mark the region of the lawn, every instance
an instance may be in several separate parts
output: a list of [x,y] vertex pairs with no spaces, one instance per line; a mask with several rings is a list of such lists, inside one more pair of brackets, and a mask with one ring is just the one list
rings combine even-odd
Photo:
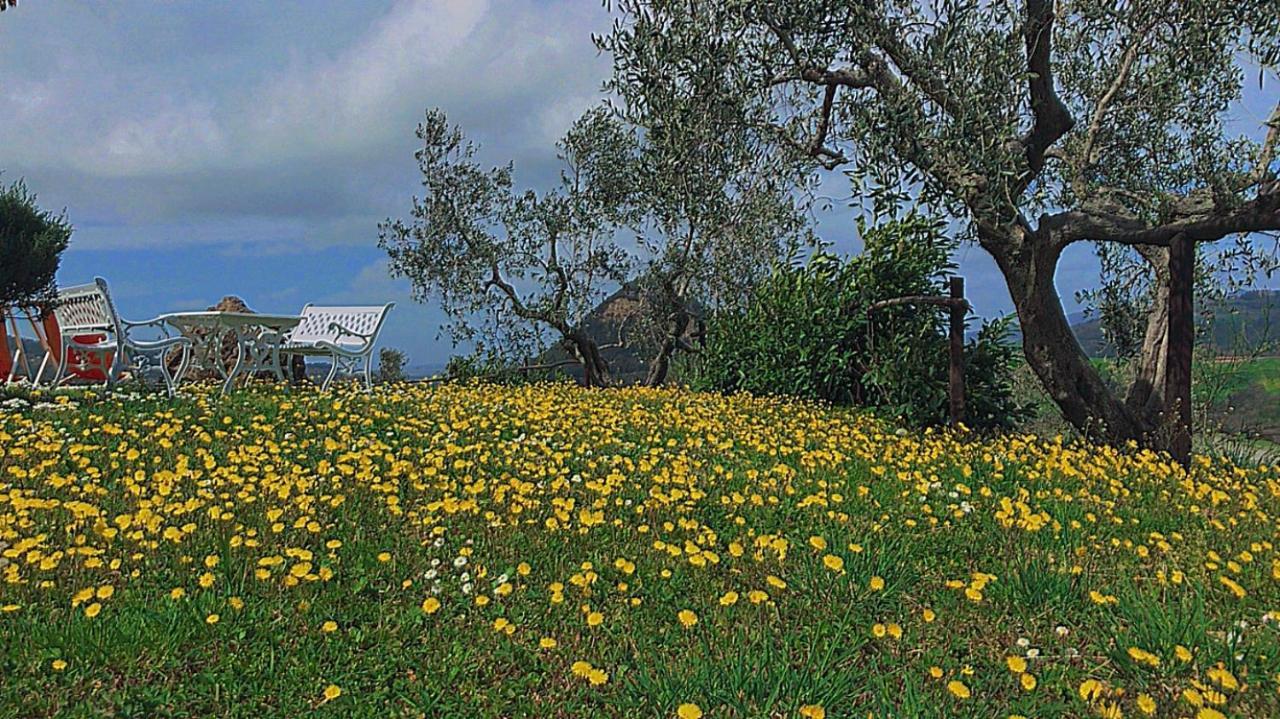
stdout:
[[386,387],[367,395],[249,390],[225,399],[204,390],[180,399],[82,394],[33,407],[19,399],[0,408],[0,716],[420,716],[833,717],[1280,716],[1280,561],[1274,545],[1280,508],[1280,467],[1240,469],[1202,459],[1189,476],[1157,457],[1017,436],[966,442],[944,432],[900,432],[870,417],[801,403],[641,389],[590,391],[562,385]]

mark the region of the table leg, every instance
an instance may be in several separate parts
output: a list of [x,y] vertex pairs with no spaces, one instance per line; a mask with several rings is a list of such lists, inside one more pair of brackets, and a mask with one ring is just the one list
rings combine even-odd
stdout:
[[230,371],[226,374],[226,378],[223,387],[223,394],[228,394],[233,384],[244,363],[246,352],[246,339],[245,334],[239,331],[235,331],[236,347],[236,360],[234,365]]

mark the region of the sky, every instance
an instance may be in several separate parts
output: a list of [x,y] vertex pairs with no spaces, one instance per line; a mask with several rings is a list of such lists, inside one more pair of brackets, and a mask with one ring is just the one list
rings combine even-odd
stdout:
[[[270,2],[24,0],[0,19],[0,181],[24,180],[45,208],[64,209],[76,230],[59,272],[59,284],[80,284],[99,274],[108,280],[122,314],[133,320],[172,310],[202,309],[233,293],[259,312],[295,312],[305,304],[396,304],[381,340],[406,352],[410,365],[438,367],[453,352],[438,307],[411,301],[408,282],[389,277],[384,253],[376,247],[378,221],[407,215],[419,187],[414,129],[428,107],[440,107],[483,147],[479,158],[493,165],[515,161],[517,186],[545,189],[557,177],[554,143],[580,113],[597,103],[611,64],[592,44],[591,34],[608,31],[612,19],[599,0],[277,0]],[[977,314],[991,318],[1013,309],[994,265],[978,247],[965,247],[958,256]],[[836,175],[824,184],[836,208],[819,217],[819,233],[839,251],[857,251],[846,183]],[[1062,260],[1057,279],[1069,311],[1075,309],[1072,293],[1097,278],[1090,248],[1078,244]],[[1246,132],[1265,115],[1258,95],[1245,104],[1240,122]]]

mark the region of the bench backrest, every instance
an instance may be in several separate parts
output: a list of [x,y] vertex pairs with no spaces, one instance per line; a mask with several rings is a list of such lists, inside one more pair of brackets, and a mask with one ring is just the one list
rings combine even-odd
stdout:
[[[324,341],[347,346],[362,346],[367,342],[371,344],[375,341],[388,311],[393,307],[394,303],[377,306],[318,306],[307,304],[301,311],[301,322],[289,333],[288,342],[309,343]],[[338,331],[336,325],[369,338],[368,340]]]
[[64,334],[81,333],[107,332],[118,337],[121,332],[118,315],[113,303],[105,279],[98,277],[91,283],[74,286],[59,288],[52,311],[60,329]]

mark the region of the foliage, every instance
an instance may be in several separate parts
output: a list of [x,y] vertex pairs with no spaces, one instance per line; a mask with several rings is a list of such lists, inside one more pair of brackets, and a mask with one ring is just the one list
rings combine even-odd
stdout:
[[407,358],[403,352],[395,348],[384,347],[379,350],[379,363],[378,375],[379,381],[384,383],[404,381],[405,377],[404,370]]
[[[873,302],[899,297],[946,294],[946,275],[955,269],[948,259],[954,247],[939,223],[915,214],[873,227],[860,223],[864,252],[846,261],[821,252],[803,266],[779,266],[741,309],[722,310],[710,319],[705,347],[684,365],[682,375],[693,388],[731,392],[776,393],[857,406],[875,406],[912,424],[939,424],[947,419],[948,353],[946,315],[936,308],[912,306],[887,307],[868,317]],[[1006,322],[987,323],[965,347],[968,424],[977,427],[1011,427],[1022,415],[1012,399],[1011,379],[1013,354]]]
[[54,282],[61,254],[67,247],[73,230],[64,215],[40,209],[36,203],[36,196],[29,192],[21,180],[5,187],[0,187],[0,285],[0,307],[16,304],[31,305],[52,299],[55,289]]
[[[392,274],[410,279],[415,299],[435,298],[452,321],[452,338],[473,343],[480,354],[497,353],[516,360],[530,359],[544,346],[548,332],[562,341],[573,338],[579,325],[610,283],[621,283],[628,273],[630,258],[614,239],[616,229],[627,220],[634,138],[600,107],[582,116],[558,144],[563,165],[559,186],[540,195],[533,191],[513,193],[512,165],[484,169],[474,160],[477,149],[440,110],[430,110],[416,132],[423,144],[417,155],[426,195],[414,199],[410,220],[389,220],[381,224],[379,246],[388,252]],[[588,354],[591,348],[578,344],[577,351]]]
[[589,392],[569,386],[398,385],[342,393],[196,390],[177,399],[68,393],[80,401],[0,412],[0,543],[0,714],[21,716],[448,717],[672,717],[686,703],[712,717],[844,717],[1141,716],[1152,701],[1161,717],[1196,713],[1189,696],[1232,717],[1280,715],[1275,612],[1280,470],[1198,461],[1189,475],[1157,455],[1013,436],[974,441],[943,432],[902,433],[869,416],[804,402],[641,388]]
[[[815,177],[792,153],[778,146],[769,130],[742,123],[741,78],[710,65],[688,83],[664,70],[665,58],[660,51],[636,57],[625,81],[611,81],[606,88],[619,96],[618,116],[639,130],[642,140],[637,158],[636,201],[644,223],[637,237],[641,265],[633,283],[639,288],[640,312],[630,334],[641,344],[654,348],[646,382],[659,385],[665,378],[670,359],[678,350],[690,350],[688,339],[705,313],[719,309],[740,308],[773,263],[814,244],[809,213]],[[606,38],[597,38],[602,48],[607,49]]]
[[410,278],[417,300],[437,295],[452,321],[453,339],[474,343],[478,356],[506,363],[531,363],[554,341],[583,366],[588,384],[608,384],[609,371],[598,341],[583,323],[604,294],[631,277],[641,295],[621,341],[650,357],[649,384],[662,383],[671,355],[687,346],[686,337],[702,311],[741,299],[770,263],[810,239],[802,194],[803,173],[782,173],[783,163],[749,133],[741,132],[699,94],[665,86],[647,96],[648,106],[663,109],[661,117],[643,126],[630,125],[627,116],[598,108],[581,117],[558,146],[566,167],[559,186],[548,193],[513,195],[511,166],[483,170],[474,161],[475,149],[440,111],[431,111],[417,132],[424,145],[418,156],[427,197],[415,200],[411,220],[384,222],[379,243],[390,255],[392,273]]
[[[1117,441],[1147,440],[1162,411],[1165,363],[1159,361],[1164,329],[1158,320],[1144,336],[1142,380],[1124,397],[1108,387],[1070,337],[1070,328],[1052,280],[1061,252],[1075,242],[1105,242],[1134,247],[1156,288],[1168,284],[1168,248],[1173,244],[1212,242],[1246,233],[1280,231],[1280,184],[1276,175],[1280,106],[1275,107],[1263,140],[1230,136],[1224,121],[1240,108],[1247,74],[1271,79],[1280,60],[1280,24],[1272,0],[1121,3],[1099,0],[984,2],[980,0],[846,3],[803,0],[794,2],[617,0],[619,19],[601,43],[614,57],[615,86],[648,84],[654,75],[679,86],[702,87],[739,110],[741,125],[773,133],[778,146],[810,157],[815,166],[847,171],[880,211],[912,198],[965,223],[968,235],[994,258],[1010,289],[1024,332],[1024,354],[1069,422]],[[728,90],[710,80],[720,77],[734,78]],[[1153,305],[1163,304],[1164,291],[1153,291]]]

